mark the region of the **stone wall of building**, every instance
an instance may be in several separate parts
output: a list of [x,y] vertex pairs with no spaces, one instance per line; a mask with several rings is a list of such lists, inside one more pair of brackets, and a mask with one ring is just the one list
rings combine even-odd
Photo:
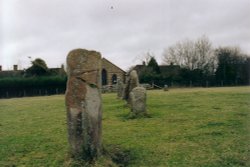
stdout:
[[125,76],[126,72],[121,69],[120,68],[109,61],[107,59],[103,58],[102,61],[102,85],[115,85],[117,81],[118,78],[120,78],[124,84],[125,81]]

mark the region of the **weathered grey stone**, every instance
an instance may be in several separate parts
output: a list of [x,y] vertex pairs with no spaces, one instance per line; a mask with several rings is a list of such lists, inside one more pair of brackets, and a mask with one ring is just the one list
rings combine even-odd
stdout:
[[164,91],[168,91],[168,85],[164,85]]
[[66,95],[65,97],[67,113],[68,137],[70,148],[70,152],[72,157],[77,158],[82,158],[88,160],[97,157],[101,154],[101,131],[102,109],[102,103],[100,91],[101,81],[100,73],[101,65],[101,57],[100,53],[94,51],[90,51],[83,49],[76,49],[68,53],[67,60],[67,73],[68,77]]
[[119,78],[118,77],[117,84],[117,98],[122,98],[123,97],[124,85],[121,79]]
[[126,85],[124,91],[124,96],[123,100],[124,98],[128,103],[129,105],[130,101],[129,98],[129,94],[132,90],[134,88],[138,86],[139,86],[139,81],[137,73],[135,70],[132,70],[129,75],[127,79]]
[[129,80],[130,78],[128,74],[126,74],[125,77],[125,85],[123,91],[123,100],[127,100],[129,98],[129,94],[127,94],[129,86]]
[[129,86],[130,90],[129,88],[130,92],[131,92],[133,88],[137,87],[138,85],[139,87],[139,81],[137,73],[135,70],[132,70],[130,73],[130,88]]
[[146,114],[146,89],[142,87],[135,87],[130,93],[131,107],[131,111],[136,115],[142,115]]

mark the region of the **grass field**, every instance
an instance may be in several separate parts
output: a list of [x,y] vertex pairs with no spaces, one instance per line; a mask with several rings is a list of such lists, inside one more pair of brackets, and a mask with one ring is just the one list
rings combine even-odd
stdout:
[[[174,89],[167,92],[160,90],[147,92],[148,98],[147,103],[149,118],[129,119],[129,109],[124,106],[124,102],[116,98],[116,94],[103,94],[103,144],[105,151],[105,156],[100,158],[93,166],[114,166],[115,162],[121,166],[145,166],[154,167],[159,166],[184,167],[231,167],[250,166],[250,87],[229,87],[227,88],[206,88],[184,89]],[[5,99],[0,100],[0,166],[68,166],[69,162],[67,154],[68,144],[67,146],[66,116],[64,102],[64,96],[45,96],[43,97],[36,97]],[[113,157],[113,163],[108,157]]]

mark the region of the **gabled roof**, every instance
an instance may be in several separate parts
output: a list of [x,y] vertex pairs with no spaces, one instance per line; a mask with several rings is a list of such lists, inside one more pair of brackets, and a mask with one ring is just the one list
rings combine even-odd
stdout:
[[103,57],[102,59],[106,61],[119,69],[125,73],[127,73],[125,71],[116,65],[111,62],[105,58]]

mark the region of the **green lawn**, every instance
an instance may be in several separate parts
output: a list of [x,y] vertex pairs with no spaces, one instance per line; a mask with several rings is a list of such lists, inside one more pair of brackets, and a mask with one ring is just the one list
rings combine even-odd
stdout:
[[[105,156],[95,163],[94,166],[105,166],[114,165],[108,157],[113,157],[113,161],[125,166],[145,166],[154,167],[158,166],[187,167],[224,167],[250,166],[250,87],[230,87],[226,88],[206,88],[184,89],[173,89],[167,92],[160,90],[147,92],[147,103],[149,118],[129,119],[129,109],[124,106],[125,103],[121,100],[116,99],[116,94],[103,94],[103,143],[105,151]],[[38,97],[3,99],[0,100],[0,166],[68,166],[69,160],[67,153],[67,148],[66,115],[64,103],[64,96],[46,96]]]

